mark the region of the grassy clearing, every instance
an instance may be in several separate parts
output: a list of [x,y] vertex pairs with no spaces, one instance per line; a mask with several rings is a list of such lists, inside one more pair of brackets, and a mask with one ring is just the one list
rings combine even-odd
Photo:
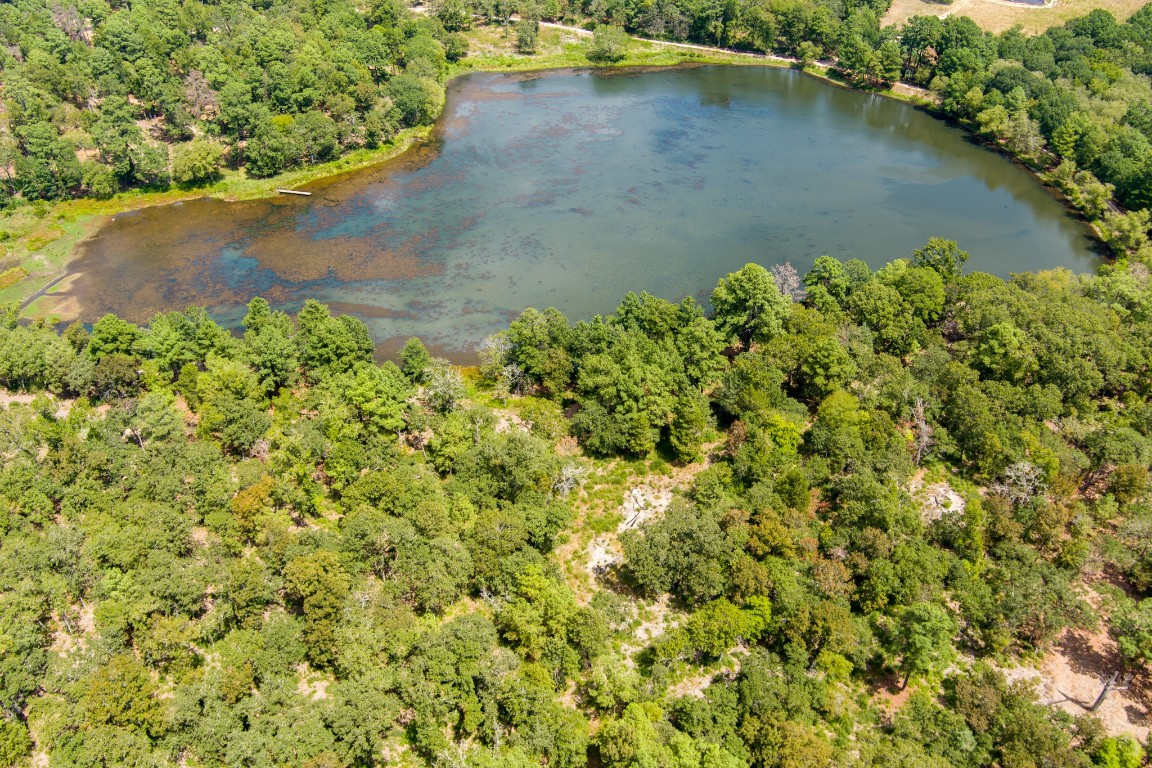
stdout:
[[590,61],[585,54],[589,37],[572,31],[550,27],[541,27],[539,36],[537,52],[531,56],[515,52],[515,33],[512,26],[476,28],[468,33],[471,43],[470,55],[459,65],[459,72],[478,71],[520,71],[565,68],[611,68],[657,66],[663,67],[689,63],[710,63],[787,66],[786,63],[732,53],[676,47],[648,41],[633,39],[625,58],[610,65],[598,64]]
[[969,17],[983,29],[999,33],[1019,23],[1028,34],[1040,33],[1052,27],[1061,25],[1070,19],[1083,16],[1093,9],[1100,8],[1110,11],[1121,21],[1125,21],[1137,10],[1145,4],[1145,0],[1059,0],[1051,7],[1031,7],[1002,0],[956,0],[950,5],[924,0],[894,0],[883,20],[884,25],[902,24],[915,15],[960,15]]
[[[713,49],[679,47],[634,38],[624,59],[611,65],[597,64],[589,61],[585,54],[588,37],[569,30],[541,27],[537,53],[531,56],[515,53],[515,29],[509,27],[483,27],[470,31],[471,52],[454,74],[476,71],[527,71],[566,68],[590,68],[663,67],[690,64],[716,64],[792,68],[839,86],[868,91],[844,79],[838,71],[825,64],[816,63],[803,68],[797,63],[777,58],[770,58]],[[923,90],[896,83],[892,88],[877,88],[874,93],[915,105],[934,104],[932,96]]]

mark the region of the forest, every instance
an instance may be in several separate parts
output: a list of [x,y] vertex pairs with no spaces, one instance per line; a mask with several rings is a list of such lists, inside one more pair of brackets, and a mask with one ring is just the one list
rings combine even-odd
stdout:
[[[953,242],[936,239],[874,272],[862,262],[821,257],[808,274],[751,264],[719,280],[708,306],[629,293],[612,315],[572,323],[556,310],[528,309],[484,344],[479,367],[455,368],[412,338],[397,362],[376,363],[364,323],[309,300],[293,318],[256,297],[234,335],[196,308],[160,314],[142,328],[108,314],[90,327],[21,322],[13,308],[0,328],[0,638],[0,764],[68,766],[366,766],[782,768],[1137,767],[1144,747],[1091,714],[1042,704],[1030,682],[1007,672],[1042,658],[1070,628],[1103,633],[1119,650],[1117,673],[1140,685],[1152,653],[1152,484],[1152,278],[1144,265],[1119,263],[1086,277],[1059,270],[1004,279],[964,270],[967,254]],[[639,504],[636,496],[658,486],[672,489],[663,502]]]
[[350,148],[379,146],[404,127],[429,123],[439,114],[448,64],[465,54],[467,43],[459,34],[447,33],[435,19],[410,15],[392,0],[378,0],[366,8],[350,2],[202,2],[81,0],[64,5],[38,0],[0,4],[0,70],[3,74],[7,126],[0,138],[0,168],[4,169],[3,198],[53,199],[84,195],[106,197],[129,188],[162,189],[171,185],[198,185],[218,179],[225,165],[242,166],[250,176],[271,176],[299,165],[329,161]]

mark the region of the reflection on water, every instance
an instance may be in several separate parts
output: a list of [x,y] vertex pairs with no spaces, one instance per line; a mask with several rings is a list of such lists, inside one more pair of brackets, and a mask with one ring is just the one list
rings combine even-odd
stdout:
[[743,67],[704,67],[651,72],[472,75],[453,82],[438,139],[383,167],[311,187],[314,196],[233,203],[205,200],[118,216],[89,241],[72,268],[83,275],[71,289],[85,321],[111,310],[142,323],[159,310],[202,304],[224,323],[237,324],[248,298],[257,294],[292,312],[312,296],[361,317],[387,350],[413,334],[452,353],[463,354],[527,306],[556,306],[575,319],[611,311],[626,291],[646,291],[672,299],[707,294],[718,278],[752,260],[766,264],[789,260],[803,273],[820,254],[862,258],[875,267],[909,253],[933,235],[956,239],[973,254],[969,267],[998,274],[1063,266],[1086,271],[1095,263],[1087,233],[1029,176],[1000,157],[965,140],[963,134],[901,103],[834,87],[789,71]]

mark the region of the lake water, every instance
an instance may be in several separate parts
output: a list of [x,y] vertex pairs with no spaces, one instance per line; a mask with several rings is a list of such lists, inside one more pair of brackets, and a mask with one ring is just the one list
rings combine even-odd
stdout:
[[458,359],[528,306],[559,308],[574,320],[612,311],[627,291],[645,291],[674,300],[690,294],[705,298],[720,277],[750,261],[769,265],[789,260],[803,274],[821,254],[864,259],[874,267],[908,254],[935,235],[957,240],[972,256],[968,268],[997,274],[1062,267],[1087,272],[1097,262],[1086,229],[1029,175],[940,121],[896,101],[838,88],[795,72],[764,67],[707,67],[654,71],[475,74],[453,81],[436,140],[382,167],[311,187],[314,196],[236,203],[202,200],[119,215],[86,243],[72,269],[81,274],[66,294],[85,321],[110,311],[143,323],[160,310],[203,304],[222,322],[237,325],[247,299],[257,294],[292,312],[311,297],[363,318],[386,353],[413,335]]

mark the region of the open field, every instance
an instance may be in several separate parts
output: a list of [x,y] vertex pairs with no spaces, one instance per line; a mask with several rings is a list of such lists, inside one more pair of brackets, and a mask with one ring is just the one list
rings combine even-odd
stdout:
[[1029,6],[1004,0],[957,0],[950,5],[922,0],[894,0],[883,20],[884,25],[902,24],[915,15],[935,15],[943,18],[953,14],[971,17],[981,28],[994,32],[1000,32],[1019,24],[1026,33],[1040,33],[1051,27],[1061,25],[1070,19],[1084,15],[1096,8],[1103,8],[1114,14],[1119,20],[1124,21],[1145,4],[1144,0],[1056,0],[1045,6]]
[[[532,55],[517,54],[514,47],[515,33],[513,26],[482,26],[469,30],[470,51],[468,57],[459,63],[457,72],[480,70],[491,71],[508,71],[600,66],[590,62],[585,54],[591,33],[581,29],[543,23],[540,28],[537,51]],[[641,40],[633,38],[625,58],[609,66],[619,67],[670,66],[685,63],[715,63],[789,66],[790,61],[726,51],[698,46]]]

